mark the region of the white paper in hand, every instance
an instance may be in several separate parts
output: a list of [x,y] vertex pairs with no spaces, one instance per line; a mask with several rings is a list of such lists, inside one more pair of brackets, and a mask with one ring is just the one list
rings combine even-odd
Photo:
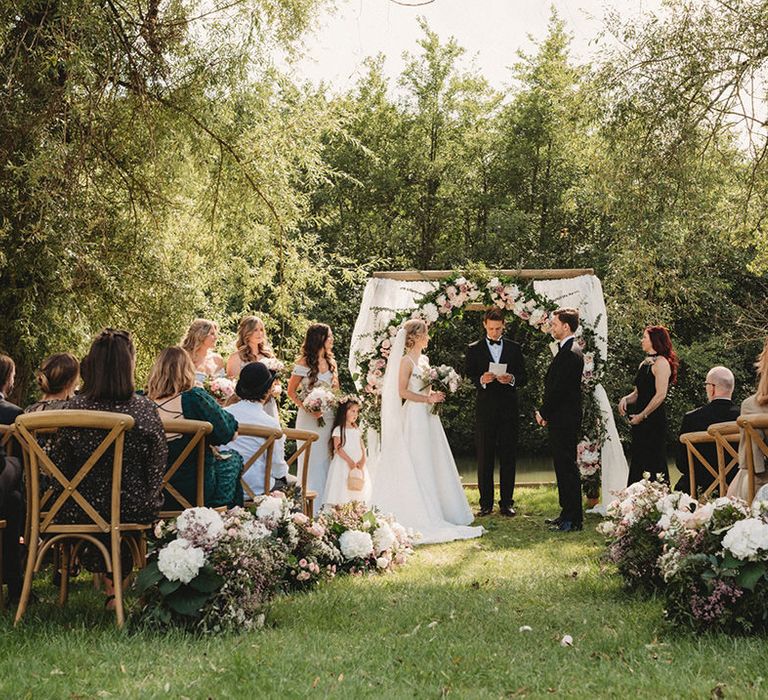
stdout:
[[488,371],[496,376],[501,376],[507,373],[507,363],[500,363],[490,362]]

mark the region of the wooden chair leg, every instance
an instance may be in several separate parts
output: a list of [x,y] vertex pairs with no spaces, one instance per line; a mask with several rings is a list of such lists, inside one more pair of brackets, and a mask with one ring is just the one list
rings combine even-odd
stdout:
[[124,617],[123,598],[123,586],[121,560],[121,537],[119,531],[114,530],[111,534],[111,547],[112,573],[116,619],[117,625],[121,629],[125,621]]
[[38,556],[39,543],[36,530],[30,538],[27,544],[27,557],[23,584],[21,593],[15,616],[14,627],[18,624],[25,613],[27,608],[31,592],[36,563]]
[[58,547],[60,554],[58,558],[59,562],[60,580],[58,604],[63,607],[66,603],[68,599],[69,580],[69,576],[71,556],[71,546],[69,542],[63,541]]
[[[3,532],[4,528],[0,526],[0,612],[4,611],[5,609],[4,583],[3,576]],[[4,525],[4,522],[1,524]]]

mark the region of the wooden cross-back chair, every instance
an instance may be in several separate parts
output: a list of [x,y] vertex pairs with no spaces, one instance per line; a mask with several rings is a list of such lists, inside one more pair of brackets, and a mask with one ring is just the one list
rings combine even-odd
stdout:
[[736,421],[730,421],[710,425],[707,432],[715,438],[718,462],[718,474],[719,488],[721,497],[726,495],[729,483],[728,476],[739,467],[739,455],[738,448],[741,437],[741,431]]
[[[23,586],[15,620],[16,625],[25,613],[29,599],[34,575],[39,569],[47,550],[57,544],[75,541],[76,548],[85,540],[100,552],[113,579],[116,620],[120,628],[124,623],[121,553],[121,542],[127,541],[135,563],[141,566],[145,557],[144,534],[150,526],[146,524],[121,522],[120,513],[124,436],[135,424],[131,415],[110,412],[75,410],[59,410],[26,414],[16,418],[16,433],[25,446],[29,457],[25,466],[25,475],[30,484],[28,508],[31,512],[31,527]],[[63,428],[100,430],[106,432],[105,436],[72,477],[66,476],[59,465],[55,464],[37,441],[38,432]],[[101,515],[77,489],[109,449],[113,449],[111,476],[110,513],[108,518]],[[85,523],[57,523],[57,516],[65,504],[76,503],[84,513]],[[54,483],[61,487],[59,495],[52,487],[43,507],[39,479],[41,468]],[[66,603],[69,547],[63,547],[62,576],[60,603]],[[109,548],[98,536],[109,536]]]
[[[740,437],[740,431],[736,422],[726,422],[711,425],[707,431],[697,431],[681,434],[679,440],[686,446],[689,475],[690,495],[694,498],[709,498],[715,489],[719,489],[719,496],[725,496],[728,488],[727,476],[738,464],[738,445]],[[713,477],[713,481],[702,493],[697,495],[696,472],[697,462]],[[705,457],[701,450],[702,445],[714,445],[717,459],[715,463]]]
[[736,424],[744,431],[746,454],[746,465],[748,480],[748,502],[751,503],[755,495],[755,474],[754,451],[756,447],[764,458],[768,458],[768,445],[765,440],[765,432],[768,427],[768,413],[740,415]]
[[296,440],[297,450],[287,461],[289,466],[297,464],[297,475],[300,481],[302,498],[302,506],[304,514],[311,518],[314,513],[314,503],[318,495],[316,491],[309,491],[307,485],[312,447],[314,442],[318,440],[319,436],[316,432],[304,430],[286,428],[283,432],[287,440]]
[[[163,477],[162,484],[162,492],[163,496],[169,495],[181,506],[176,509],[164,509],[160,511],[160,517],[165,518],[177,517],[183,510],[196,506],[201,507],[205,505],[204,483],[205,477],[205,455],[208,448],[205,439],[213,430],[211,423],[204,421],[184,419],[162,419],[165,435],[191,435],[188,443],[176,459],[168,467]],[[193,451],[196,451],[196,479],[195,504],[191,503],[170,483],[172,478]]]
[[278,429],[242,423],[238,424],[238,434],[251,437],[257,437],[265,440],[259,448],[244,464],[241,479],[245,497],[244,501],[246,505],[254,501],[257,495],[245,480],[245,475],[261,457],[265,455],[265,470],[263,486],[263,493],[268,494],[271,490],[271,478],[272,464],[275,442],[283,436],[283,432]]

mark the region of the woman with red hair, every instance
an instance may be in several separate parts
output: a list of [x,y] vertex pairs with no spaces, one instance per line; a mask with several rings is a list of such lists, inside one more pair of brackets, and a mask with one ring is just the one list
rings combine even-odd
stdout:
[[631,427],[631,458],[628,485],[640,481],[646,471],[654,481],[659,475],[669,484],[665,436],[667,424],[665,402],[669,387],[676,382],[679,362],[673,347],[668,330],[662,326],[649,326],[644,331],[641,342],[641,346],[646,355],[637,372],[632,393],[622,398],[618,405],[619,414],[628,416]]

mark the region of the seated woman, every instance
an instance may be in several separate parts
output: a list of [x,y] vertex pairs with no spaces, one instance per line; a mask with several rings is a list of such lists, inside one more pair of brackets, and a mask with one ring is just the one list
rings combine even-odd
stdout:
[[[273,386],[276,380],[276,374],[260,362],[251,362],[242,367],[235,391],[240,401],[223,409],[236,417],[238,423],[280,429],[280,422],[266,410],[266,405],[271,399]],[[285,437],[280,437],[274,445],[271,473],[271,490],[284,490],[296,479],[288,474],[288,466],[285,459]],[[238,435],[226,447],[240,453],[245,463],[264,443],[264,438],[242,435]],[[264,482],[266,463],[266,453],[256,461],[244,475],[244,479],[253,492],[257,495],[264,493]]]
[[188,353],[193,365],[197,386],[203,386],[204,382],[208,379],[225,375],[225,368],[222,356],[215,351],[219,333],[218,325],[214,321],[198,318],[192,322],[180,344],[183,349]]
[[[22,492],[22,468],[20,460],[16,457],[7,456],[3,447],[0,447],[0,519],[6,520],[7,525],[0,533],[2,537],[3,565],[3,581],[8,584],[9,597],[12,601],[18,599],[21,591],[21,572],[22,550],[18,541],[23,531],[24,515],[24,506]],[[0,353],[0,424],[11,425],[22,411],[20,407],[8,401],[5,397],[12,391],[15,378],[15,364],[12,358]]]
[[80,366],[76,357],[69,353],[57,353],[47,358],[41,365],[36,374],[37,383],[42,395],[41,399],[23,409],[25,413],[47,410],[56,410],[64,408],[67,401],[73,398],[80,380]]
[[[127,414],[134,418],[135,424],[124,436],[120,518],[123,522],[152,523],[157,517],[161,504],[160,491],[167,458],[167,446],[160,416],[154,404],[149,399],[134,392],[135,349],[128,331],[107,328],[97,335],[81,365],[83,385],[81,393],[65,404],[64,409],[103,411]],[[73,477],[105,437],[105,430],[66,428],[58,431],[50,447],[51,458],[68,478]],[[78,487],[78,491],[106,520],[110,518],[113,445],[100,459]],[[70,499],[55,518],[58,523],[90,522],[79,505]],[[102,557],[84,551],[80,559],[91,571],[105,571]],[[108,596],[112,595],[111,583],[108,579],[105,590]],[[54,484],[54,492],[61,492],[61,484]],[[124,575],[130,574],[130,568],[124,567]]]
[[[232,415],[222,410],[213,397],[204,390],[195,386],[195,368],[187,352],[180,347],[171,347],[163,350],[153,365],[147,385],[147,395],[155,403],[163,418],[200,420],[209,422],[213,427],[212,433],[206,437],[205,475],[204,494],[206,507],[243,505],[243,491],[240,479],[243,463],[239,452],[223,450],[214,451],[213,446],[224,445],[234,438],[238,423]],[[195,503],[197,458],[194,450],[171,478],[171,484],[191,503]],[[168,464],[173,463],[189,442],[191,435],[168,435]],[[180,506],[173,498],[166,496],[165,508],[175,509]]]
[[[756,393],[746,398],[741,405],[741,415],[768,413],[768,337],[755,365],[758,377],[758,384]],[[742,430],[739,446],[739,471],[727,490],[727,496],[740,498],[749,501],[749,483],[747,467],[747,449],[744,429]],[[768,471],[766,467],[766,459],[758,446],[752,445],[753,460],[755,475],[754,482],[755,492],[768,483]],[[765,441],[765,431],[758,431],[762,436]]]

